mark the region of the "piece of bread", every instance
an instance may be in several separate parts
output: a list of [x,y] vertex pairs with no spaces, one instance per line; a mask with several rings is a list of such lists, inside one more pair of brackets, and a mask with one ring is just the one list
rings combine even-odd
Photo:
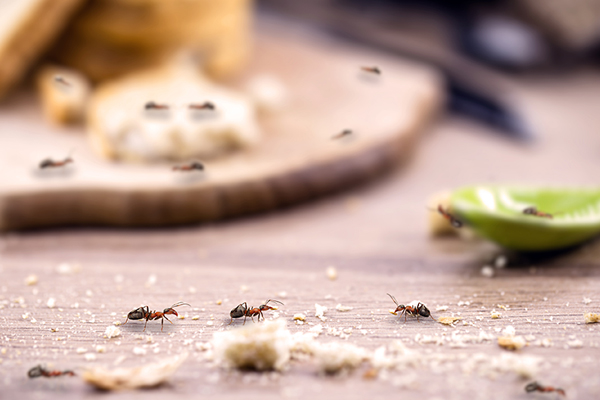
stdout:
[[[194,66],[186,64],[169,66],[135,73],[99,86],[92,97],[88,111],[87,122],[90,139],[96,151],[106,158],[137,162],[144,162],[160,160],[186,160],[197,157],[206,158],[215,156],[236,148],[254,145],[260,138],[253,102],[244,95],[213,84],[198,73]],[[213,108],[193,109],[189,105],[200,106],[209,102]]]
[[45,117],[54,124],[61,125],[73,123],[77,123],[83,120],[91,88],[89,82],[86,77],[76,71],[62,67],[49,65],[45,65],[38,70],[36,76],[36,81],[38,92],[40,96]]
[[67,21],[84,0],[11,0],[0,2],[0,17],[2,22],[0,26],[0,98],[4,97],[11,88],[18,83],[38,57],[49,47],[65,25]]
[[194,51],[201,57],[204,70],[213,78],[227,77],[241,69],[249,55],[250,41],[251,0],[92,0],[74,20],[52,51],[52,57],[57,61],[81,71],[95,81],[117,77],[138,69],[163,64],[183,48]]

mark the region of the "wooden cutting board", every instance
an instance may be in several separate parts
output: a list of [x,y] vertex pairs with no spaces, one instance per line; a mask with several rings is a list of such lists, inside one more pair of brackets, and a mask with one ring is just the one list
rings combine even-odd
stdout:
[[[154,226],[203,222],[270,210],[315,198],[374,178],[405,160],[412,152],[417,134],[439,107],[442,93],[439,77],[429,69],[310,32],[285,27],[279,23],[262,23],[256,38],[254,57],[245,77],[234,86],[259,73],[273,74],[284,82],[291,96],[288,106],[279,112],[260,117],[265,139],[257,147],[205,162],[206,173],[183,174],[171,172],[171,164],[135,165],[104,161],[92,152],[82,127],[68,129],[49,126],[43,119],[41,109],[34,93],[26,90],[16,94],[0,110],[0,230],[73,225]],[[75,164],[65,170],[41,171],[36,168],[41,160],[48,157],[55,159],[64,158],[72,148]],[[360,66],[377,65],[382,71],[381,77],[360,73]],[[331,140],[332,136],[345,129],[353,130],[354,136],[345,140]]]

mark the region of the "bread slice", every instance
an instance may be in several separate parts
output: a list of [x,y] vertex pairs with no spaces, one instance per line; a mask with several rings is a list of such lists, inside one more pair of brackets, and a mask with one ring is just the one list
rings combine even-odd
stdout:
[[38,57],[49,47],[65,25],[67,21],[84,0],[10,0],[0,2],[0,98],[4,97],[11,88],[18,83]]

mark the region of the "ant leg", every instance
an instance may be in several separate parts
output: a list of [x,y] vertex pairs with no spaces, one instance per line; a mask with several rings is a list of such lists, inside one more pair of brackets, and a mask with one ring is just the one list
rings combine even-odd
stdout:
[[247,314],[246,316],[245,314],[244,319],[243,325],[245,325],[246,320],[247,318]]
[[164,315],[161,319],[161,332],[163,331],[164,323]]
[[231,317],[231,320],[229,324],[227,325],[231,325],[233,321],[233,317]]
[[150,319],[148,318],[146,318],[145,323],[145,325],[143,331],[144,332],[146,328],[148,320]]

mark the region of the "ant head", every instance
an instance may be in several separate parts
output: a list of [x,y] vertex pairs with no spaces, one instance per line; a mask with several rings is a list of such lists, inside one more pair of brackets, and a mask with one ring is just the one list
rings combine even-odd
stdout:
[[523,210],[524,215],[525,214],[536,214],[537,212],[537,211],[536,207],[528,207]]
[[172,308],[167,308],[163,310],[163,314],[173,315],[178,316],[178,313]]
[[526,384],[525,391],[528,392],[532,392],[537,390],[539,386],[539,384],[535,381],[531,383],[530,382],[527,386]]

